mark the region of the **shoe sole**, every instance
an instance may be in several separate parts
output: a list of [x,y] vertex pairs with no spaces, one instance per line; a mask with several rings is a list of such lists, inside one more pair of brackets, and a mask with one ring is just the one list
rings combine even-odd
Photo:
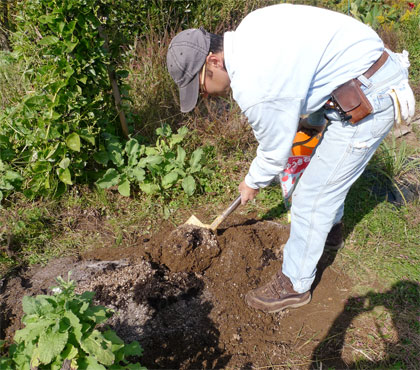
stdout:
[[291,308],[297,308],[307,304],[311,301],[311,295],[309,295],[307,299],[305,301],[293,304],[283,307],[282,308],[268,311],[265,312],[269,313],[275,313],[280,312],[286,309]]
[[246,303],[251,307],[255,309],[257,309],[267,313],[276,313],[284,310],[290,308],[297,308],[307,304],[311,301],[311,294],[309,294],[309,296],[303,301],[298,302],[294,303],[278,308],[268,309],[264,309],[253,304],[256,301],[251,301],[247,296],[246,298]]

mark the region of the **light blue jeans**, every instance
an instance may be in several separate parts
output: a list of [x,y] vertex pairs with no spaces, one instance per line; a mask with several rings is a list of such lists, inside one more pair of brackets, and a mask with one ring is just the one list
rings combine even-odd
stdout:
[[316,149],[310,163],[302,176],[292,196],[291,219],[291,227],[290,236],[284,248],[283,273],[290,278],[296,292],[303,293],[309,290],[315,278],[317,264],[323,252],[326,239],[329,232],[334,224],[341,220],[343,215],[345,198],[351,186],[363,172],[378,146],[392,128],[394,121],[394,109],[391,97],[386,93],[390,87],[399,83],[403,78],[407,78],[407,70],[400,65],[396,55],[388,51],[390,56],[385,63],[369,80],[363,77],[358,79],[365,84],[361,86],[373,107],[373,113],[357,123],[353,124],[342,120],[338,112],[331,110],[324,111],[330,123],[324,132],[323,137]]

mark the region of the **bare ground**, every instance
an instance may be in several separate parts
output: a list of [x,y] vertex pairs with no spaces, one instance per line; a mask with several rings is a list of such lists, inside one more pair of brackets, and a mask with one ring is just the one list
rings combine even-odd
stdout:
[[[139,340],[145,351],[141,363],[148,368],[175,369],[227,368],[319,368],[323,365],[339,369],[353,367],[356,361],[365,367],[377,367],[392,361],[393,352],[400,346],[403,327],[409,320],[403,320],[414,313],[405,309],[403,303],[406,296],[402,295],[401,312],[395,312],[399,292],[410,292],[415,297],[420,291],[419,286],[412,282],[403,282],[393,291],[357,297],[351,296],[352,281],[333,263],[335,255],[324,255],[320,262],[311,303],[296,310],[289,310],[276,314],[267,314],[248,308],[243,299],[247,291],[267,281],[280,268],[282,260],[282,244],[288,239],[289,227],[270,221],[262,221],[236,216],[214,235],[207,231],[203,233],[188,227],[162,229],[158,234],[143,238],[133,247],[96,249],[76,258],[66,258],[53,261],[44,267],[40,266],[22,270],[13,276],[2,280],[0,285],[1,311],[0,338],[6,338],[9,342],[20,325],[22,295],[45,294],[57,275],[65,276],[71,270],[71,278],[78,282],[78,293],[87,290],[96,292],[96,303],[113,308],[116,314],[107,322],[125,341]],[[417,362],[409,352],[405,367],[414,369]],[[383,307],[382,298],[390,296],[393,300],[389,307]],[[366,349],[367,340],[377,341]],[[383,345],[377,346],[382,339]]]

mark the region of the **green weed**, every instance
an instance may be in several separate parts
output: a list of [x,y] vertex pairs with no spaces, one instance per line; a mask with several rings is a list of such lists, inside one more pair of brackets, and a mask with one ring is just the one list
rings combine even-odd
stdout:
[[107,320],[112,314],[111,310],[101,306],[92,305],[93,292],[85,292],[80,295],[74,293],[76,285],[72,280],[66,281],[59,277],[57,277],[58,286],[52,288],[53,295],[24,296],[22,304],[25,315],[22,320],[26,327],[15,332],[14,343],[9,350],[9,357],[0,357],[0,365],[13,369],[27,369],[35,367],[61,368],[67,362],[71,368],[104,368],[104,366],[111,366],[116,369],[145,369],[138,363],[129,363],[127,356],[141,356],[143,351],[138,342],[134,341],[127,345],[111,329],[104,332],[98,331],[96,327]]
[[126,143],[124,149],[118,137],[107,134],[105,138],[106,149],[95,154],[96,161],[105,166],[110,162],[117,167],[108,169],[105,173],[96,183],[100,188],[106,189],[118,185],[118,190],[121,195],[129,196],[131,184],[135,183],[139,184],[140,189],[147,194],[160,194],[167,197],[174,195],[177,188],[181,187],[187,196],[191,196],[198,190],[200,185],[204,188],[212,171],[205,166],[206,159],[202,148],[198,148],[188,155],[185,149],[180,145],[188,134],[188,130],[185,126],[179,129],[175,135],[167,124],[156,130],[157,140],[155,146],[140,145],[136,139],[132,138]]

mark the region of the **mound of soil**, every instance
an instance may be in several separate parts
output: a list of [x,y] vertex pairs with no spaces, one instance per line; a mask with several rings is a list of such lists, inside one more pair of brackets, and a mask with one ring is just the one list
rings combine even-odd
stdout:
[[[314,337],[320,338],[326,334],[335,317],[334,313],[342,312],[348,294],[346,278],[330,268],[324,270],[321,283],[316,287],[311,304],[296,310],[289,310],[276,314],[265,314],[250,308],[243,302],[246,292],[267,281],[282,265],[282,247],[290,233],[288,227],[269,221],[247,221],[238,216],[216,235],[184,227],[174,230],[165,230],[133,248],[95,250],[78,259],[62,259],[51,262],[48,266],[28,269],[11,278],[2,281],[0,291],[2,328],[0,334],[10,342],[15,330],[20,327],[22,295],[46,294],[48,287],[54,285],[54,278],[71,270],[71,278],[78,282],[78,291],[96,291],[95,302],[113,308],[116,312],[107,323],[127,342],[137,339],[145,350],[141,362],[147,368],[182,369],[213,368],[241,368],[264,367],[287,363],[291,351],[299,351],[302,359],[310,359],[312,351],[319,342]],[[324,266],[330,262],[324,259]]]
[[153,241],[146,250],[157,262],[165,265],[173,272],[202,272],[208,268],[215,257],[219,255],[220,249],[216,236],[211,230],[191,225],[182,225],[170,233],[169,237],[165,238],[165,234],[161,234],[157,237]]

